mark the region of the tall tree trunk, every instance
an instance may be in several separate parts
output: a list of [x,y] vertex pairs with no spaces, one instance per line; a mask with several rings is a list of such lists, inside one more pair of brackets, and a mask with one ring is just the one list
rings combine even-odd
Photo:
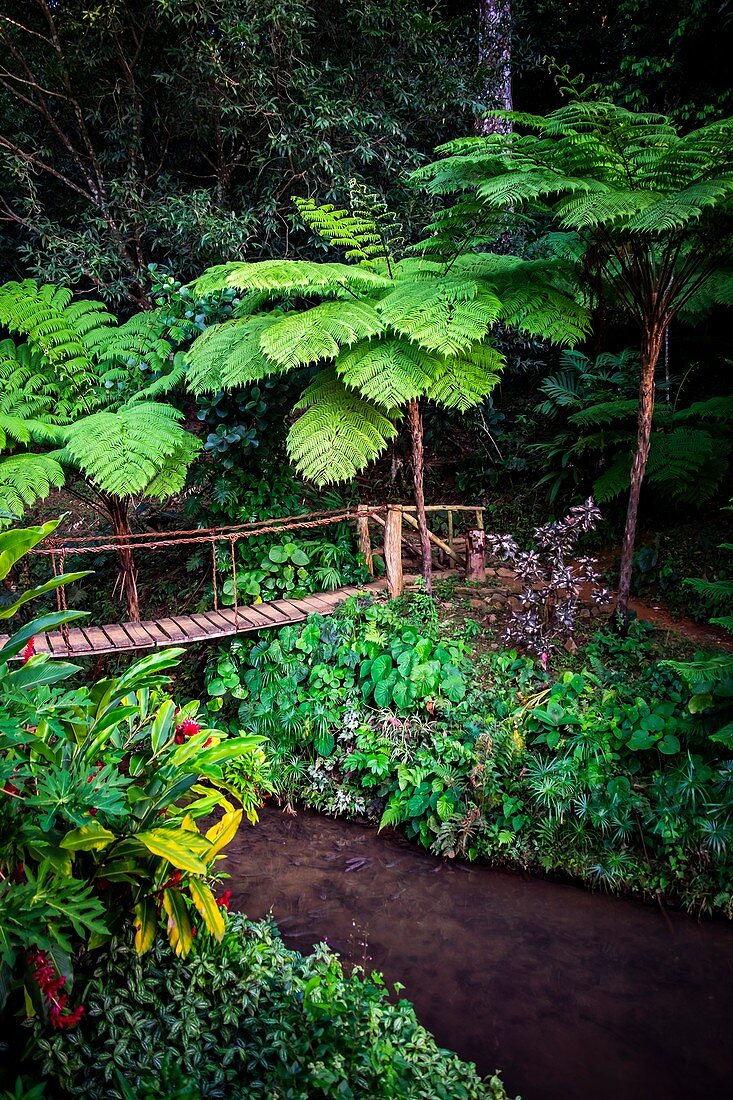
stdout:
[[[137,570],[135,564],[133,551],[122,541],[118,548],[121,594],[127,605],[129,620],[135,622],[140,622],[140,617],[137,584]],[[130,536],[132,533],[129,522],[128,500],[107,496],[104,500],[104,506],[110,518],[115,536]]]
[[416,398],[408,403],[407,411],[411,440],[411,457],[416,515],[420,538],[422,561],[422,572],[426,591],[432,595],[432,556],[425,509],[424,488],[424,463],[423,424],[419,402]]
[[[512,23],[511,0],[479,0],[479,63],[485,74],[483,97],[488,106],[510,111],[513,107],[511,68],[511,35]],[[512,128],[510,121],[493,118],[482,118],[477,121],[477,129],[480,134],[509,133]]]
[[649,454],[654,407],[655,385],[655,371],[664,339],[664,326],[650,326],[643,336],[641,350],[641,372],[638,415],[637,445],[631,468],[629,497],[624,535],[622,545],[618,594],[615,614],[622,629],[626,630],[628,623],[628,602],[630,593],[634,548],[640,495]]

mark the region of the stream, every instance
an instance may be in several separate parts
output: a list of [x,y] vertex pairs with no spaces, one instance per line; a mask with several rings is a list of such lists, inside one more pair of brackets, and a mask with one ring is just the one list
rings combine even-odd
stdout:
[[568,885],[434,857],[398,836],[302,810],[295,816],[266,807],[256,828],[243,827],[227,854],[233,907],[259,919],[271,911],[288,945],[304,951],[324,939],[346,959],[383,972],[388,983],[401,982],[420,1019],[442,1044],[475,1063],[483,1074],[501,1068],[509,1094],[537,1100],[723,1100],[733,1089],[733,1043],[729,1034],[733,1010],[733,928],[724,921],[704,920]]

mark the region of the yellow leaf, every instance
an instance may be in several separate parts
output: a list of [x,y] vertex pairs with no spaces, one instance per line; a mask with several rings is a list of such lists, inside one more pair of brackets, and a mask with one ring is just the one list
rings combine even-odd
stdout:
[[156,927],[155,905],[151,899],[146,899],[135,906],[135,916],[134,920],[135,934],[134,945],[138,955],[143,955],[148,951],[154,942]]
[[163,907],[168,918],[167,925],[167,931],[170,944],[177,955],[181,957],[186,957],[191,949],[193,938],[191,926],[182,896],[177,890],[165,889],[163,893]]
[[219,942],[222,938],[225,930],[225,920],[221,909],[218,905],[210,888],[204,883],[197,879],[191,879],[188,884],[192,900],[196,908],[201,915],[209,931]]
[[211,849],[206,858],[210,864],[217,854],[232,841],[238,830],[242,819],[242,809],[224,814],[218,823],[207,831],[206,837],[211,843]]

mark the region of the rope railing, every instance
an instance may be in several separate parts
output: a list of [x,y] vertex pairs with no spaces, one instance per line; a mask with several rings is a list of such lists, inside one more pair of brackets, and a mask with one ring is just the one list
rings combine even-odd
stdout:
[[198,528],[184,531],[123,535],[70,536],[45,540],[43,546],[34,548],[30,553],[42,556],[52,556],[63,551],[69,554],[100,553],[122,549],[166,549],[170,547],[222,541],[235,541],[264,534],[313,529],[346,521],[353,521],[361,516],[383,515],[385,507],[375,506],[364,511],[348,508],[268,519],[264,521],[254,521],[246,524],[208,528]]

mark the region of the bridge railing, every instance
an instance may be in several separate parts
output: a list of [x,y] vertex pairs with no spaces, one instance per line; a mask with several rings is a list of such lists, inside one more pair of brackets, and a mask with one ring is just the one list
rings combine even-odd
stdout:
[[[264,535],[313,530],[345,522],[356,523],[358,545],[369,572],[374,576],[374,556],[383,556],[390,595],[396,598],[403,590],[403,556],[407,553],[419,558],[419,551],[405,529],[418,527],[414,506],[401,504],[363,504],[355,508],[347,507],[214,528],[118,535],[108,534],[79,536],[69,535],[48,539],[31,551],[33,555],[50,559],[54,575],[65,572],[66,557],[116,551],[120,559],[120,575],[116,584],[127,598],[130,621],[139,621],[135,552],[168,551],[172,548],[210,546],[214,610],[220,610],[218,547],[226,546],[231,567],[233,609],[236,617],[239,612],[236,546],[242,540]],[[456,529],[470,514],[475,520],[475,529],[483,530],[483,507],[478,505],[436,504],[425,507],[429,516],[445,513],[447,528],[445,539],[429,529],[429,540],[446,561],[457,566],[463,565],[466,541]],[[66,608],[65,589],[59,588],[55,591],[59,610]],[[383,538],[373,540],[371,530],[378,529]]]

